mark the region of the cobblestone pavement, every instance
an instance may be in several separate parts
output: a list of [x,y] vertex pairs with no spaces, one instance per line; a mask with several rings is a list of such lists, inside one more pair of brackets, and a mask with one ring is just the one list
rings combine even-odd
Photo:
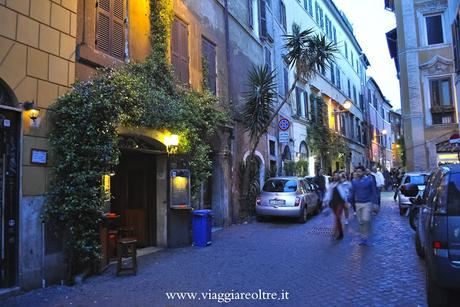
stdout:
[[[73,287],[55,286],[37,290],[0,302],[4,306],[219,306],[218,300],[208,300],[201,297],[201,292],[211,295],[223,292],[277,292],[279,296],[288,291],[288,300],[236,300],[224,305],[241,306],[425,306],[424,265],[416,255],[413,242],[414,232],[410,229],[407,218],[399,216],[396,204],[392,201],[390,193],[384,193],[381,213],[374,219],[372,239],[372,246],[362,247],[358,245],[357,221],[353,217],[346,229],[345,239],[339,242],[331,241],[332,216],[319,215],[308,220],[306,224],[298,224],[289,220],[276,219],[261,223],[256,222],[229,227],[213,234],[213,244],[206,248],[191,247],[166,250],[139,258],[139,272],[137,276],[115,277],[115,268],[111,267],[102,275],[89,278],[83,285]],[[198,292],[197,300],[167,300],[165,292]]]

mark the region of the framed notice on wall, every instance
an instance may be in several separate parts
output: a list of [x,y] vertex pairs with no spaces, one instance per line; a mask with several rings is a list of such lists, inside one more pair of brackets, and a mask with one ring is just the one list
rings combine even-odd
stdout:
[[46,150],[36,149],[31,149],[31,164],[40,165],[47,165],[48,153]]

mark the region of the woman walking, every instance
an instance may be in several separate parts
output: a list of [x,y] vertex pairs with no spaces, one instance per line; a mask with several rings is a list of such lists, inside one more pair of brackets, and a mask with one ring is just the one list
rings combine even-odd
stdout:
[[347,198],[347,197],[344,185],[340,182],[340,175],[338,171],[333,173],[332,182],[330,183],[325,195],[324,202],[330,206],[334,213],[335,222],[334,233],[333,239],[338,240],[343,239],[343,229],[341,221],[342,212],[343,212]]

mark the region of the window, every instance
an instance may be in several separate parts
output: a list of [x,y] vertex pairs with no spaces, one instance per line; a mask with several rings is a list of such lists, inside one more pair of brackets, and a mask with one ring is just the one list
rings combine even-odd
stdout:
[[97,49],[118,59],[124,59],[125,41],[124,21],[125,15],[125,4],[124,0],[99,0],[97,3],[96,36],[95,44]]
[[259,14],[259,25],[260,23],[259,36],[262,38],[267,38],[267,18],[266,1],[264,0],[259,0],[260,13]]
[[426,20],[427,41],[428,45],[437,44],[443,43],[443,34],[442,21],[442,17],[439,13],[439,15],[426,16],[425,22]]
[[332,62],[330,65],[331,81],[334,85],[335,83],[335,70],[334,65]]
[[301,109],[302,101],[302,89],[298,87],[296,87],[296,115],[298,116],[302,116],[302,107]]
[[319,26],[320,23],[319,10],[320,9],[318,4],[315,0],[315,18],[316,22]]
[[337,84],[336,84],[339,89],[341,89],[341,75],[340,71],[338,67],[336,67],[336,78]]
[[181,82],[188,84],[189,82],[189,68],[188,45],[188,30],[187,25],[181,20],[175,17],[172,28],[171,39],[171,51],[172,55],[171,60],[174,70],[176,78]]
[[284,2],[282,1],[280,1],[280,8],[279,15],[280,13],[279,19],[280,17],[280,22],[285,30],[287,30],[286,12],[286,8]]
[[453,47],[454,61],[455,70],[458,74],[460,71],[460,13],[458,13],[456,18],[452,26]]
[[351,98],[351,86],[350,79],[346,80],[349,82],[347,82],[348,84],[348,97]]
[[362,141],[361,136],[361,127],[358,117],[356,120],[357,136],[357,138],[356,138],[358,142],[361,142]]
[[217,77],[216,68],[216,46],[210,41],[203,37],[202,40],[202,51],[203,69],[203,73],[206,68],[207,75],[202,77],[207,78],[203,80],[210,91],[214,94],[216,94],[216,81]]
[[269,151],[270,155],[275,156],[276,154],[276,142],[272,140],[269,140]]
[[353,68],[354,62],[354,56],[353,52],[350,52],[351,58],[351,64]]
[[320,12],[320,26],[324,31],[324,23],[323,14],[323,10],[320,6],[319,10]]
[[284,68],[283,71],[283,75],[284,91],[284,96],[286,96],[289,90],[289,76],[287,68]]
[[314,16],[313,15],[312,0],[304,0],[304,7],[307,12],[310,16]]
[[356,105],[357,103],[357,95],[356,88],[353,84],[353,101]]
[[304,117],[307,118],[308,118],[309,111],[308,106],[308,92],[305,91],[304,94]]
[[272,64],[271,57],[271,52],[269,48],[267,47],[263,48],[265,49],[265,64],[269,71],[273,70],[272,69],[271,62]]
[[363,110],[364,110],[364,98],[363,94],[360,93],[359,96],[359,101],[360,109]]
[[254,14],[253,0],[247,0],[248,2],[248,24],[251,29],[255,28],[254,27],[253,13]]
[[454,113],[455,109],[453,105],[452,97],[451,78],[441,78],[443,79],[430,80],[431,104],[431,109],[433,124],[442,124],[451,123],[455,122],[455,118]]
[[330,35],[329,20],[329,18],[326,14],[325,17],[325,21],[326,37],[328,37],[329,39]]
[[378,110],[378,105],[377,98],[374,92],[373,94],[373,104],[375,109]]
[[354,116],[350,113],[346,113],[349,114],[350,126],[349,124],[350,128],[350,133],[349,137],[352,139],[356,138],[355,137],[355,121]]
[[347,42],[344,42],[345,56],[345,57],[348,61],[348,49]]
[[337,43],[337,36],[336,29],[337,28],[333,27],[333,41],[336,45]]

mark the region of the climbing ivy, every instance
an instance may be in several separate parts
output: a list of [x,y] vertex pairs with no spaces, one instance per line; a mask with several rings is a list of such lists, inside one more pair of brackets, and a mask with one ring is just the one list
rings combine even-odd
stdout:
[[152,54],[143,62],[128,64],[118,69],[102,69],[95,77],[88,81],[76,83],[71,91],[58,99],[50,109],[52,125],[50,140],[54,160],[48,196],[43,215],[44,221],[56,230],[63,231],[69,263],[69,277],[99,263],[100,255],[100,245],[98,229],[104,204],[104,197],[101,185],[102,176],[113,171],[118,163],[119,155],[117,127],[140,127],[164,130],[179,134],[180,141],[178,152],[189,155],[192,178],[192,190],[196,193],[200,184],[210,176],[212,167],[210,139],[215,135],[218,126],[227,122],[228,118],[225,112],[216,110],[218,99],[207,91],[199,93],[176,84],[170,65],[166,57],[172,18],[172,0],[160,1],[151,1],[151,8],[157,12],[152,21],[152,31],[157,35],[152,35]]

